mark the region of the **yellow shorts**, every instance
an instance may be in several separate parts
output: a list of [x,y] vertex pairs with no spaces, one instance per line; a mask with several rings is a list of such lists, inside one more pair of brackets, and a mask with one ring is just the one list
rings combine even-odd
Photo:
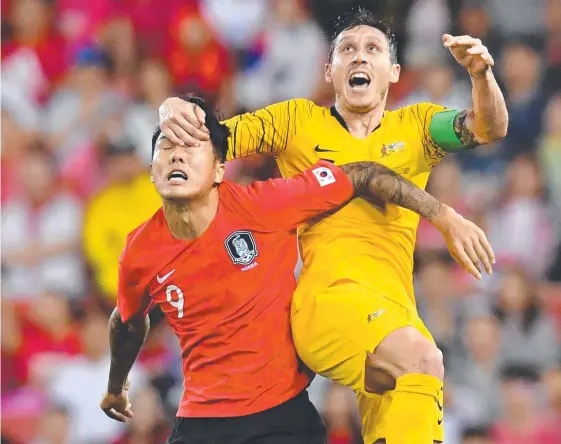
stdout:
[[356,392],[363,425],[363,436],[366,442],[371,443],[383,436],[385,416],[394,392],[388,392],[382,396],[365,392],[365,368],[367,352],[372,353],[384,338],[390,333],[402,327],[412,326],[433,342],[433,338],[421,320],[413,304],[401,305],[363,285],[347,280],[339,281],[322,291],[313,295],[295,294],[298,302],[292,306],[291,323],[294,342],[300,358],[314,372],[351,388]]

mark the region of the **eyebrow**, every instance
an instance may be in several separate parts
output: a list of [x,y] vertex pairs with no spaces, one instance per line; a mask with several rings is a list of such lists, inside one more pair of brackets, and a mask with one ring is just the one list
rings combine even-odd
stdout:
[[[374,35],[367,37],[367,40],[374,40],[376,41],[383,46],[389,48],[389,45],[387,41],[385,45],[383,41],[383,40],[378,37]],[[353,37],[349,36],[345,36],[339,41],[338,45],[340,45],[342,44],[348,40],[353,39]]]

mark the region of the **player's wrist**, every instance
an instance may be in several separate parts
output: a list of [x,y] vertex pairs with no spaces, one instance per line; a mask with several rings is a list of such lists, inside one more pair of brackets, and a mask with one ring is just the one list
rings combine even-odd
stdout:
[[125,389],[125,384],[123,383],[118,383],[111,381],[109,381],[107,388],[107,392],[110,394],[115,395],[119,395],[123,393]]
[[492,79],[493,77],[491,67],[487,67],[482,71],[476,72],[468,71],[472,84],[483,81],[487,81]]
[[431,222],[438,230],[442,232],[447,231],[457,213],[453,208],[443,203],[441,203],[439,212],[436,215],[431,221]]

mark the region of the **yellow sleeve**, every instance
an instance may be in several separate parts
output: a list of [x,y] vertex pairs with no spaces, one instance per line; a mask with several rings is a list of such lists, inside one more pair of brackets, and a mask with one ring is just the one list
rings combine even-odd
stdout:
[[227,160],[248,156],[253,154],[270,153],[276,156],[286,150],[292,138],[307,119],[311,117],[314,103],[306,99],[294,99],[268,106],[255,112],[243,114],[222,122],[228,126],[231,132]]
[[421,145],[423,150],[423,154],[422,158],[429,169],[437,165],[448,153],[441,148],[433,139],[430,132],[430,127],[433,116],[437,113],[448,109],[444,106],[423,102],[410,107],[411,111],[418,126],[418,130],[421,141]]

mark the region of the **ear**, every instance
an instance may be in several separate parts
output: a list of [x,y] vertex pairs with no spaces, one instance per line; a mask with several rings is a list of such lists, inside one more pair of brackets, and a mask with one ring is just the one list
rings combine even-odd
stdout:
[[391,70],[390,73],[390,80],[389,78],[390,83],[394,84],[398,82],[400,77],[401,67],[399,64],[392,64]]
[[150,162],[149,167],[150,173],[150,177],[151,183],[154,183],[154,178],[152,174],[152,162]]
[[325,80],[328,84],[332,84],[331,69],[331,63],[326,63],[325,66]]
[[217,163],[215,174],[214,182],[215,184],[219,184],[223,181],[226,169],[224,163]]

